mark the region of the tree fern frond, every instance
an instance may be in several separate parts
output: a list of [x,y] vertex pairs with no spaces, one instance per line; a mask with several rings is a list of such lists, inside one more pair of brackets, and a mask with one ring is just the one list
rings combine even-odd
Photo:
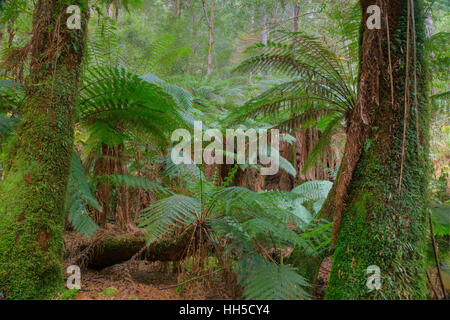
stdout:
[[1,114],[0,115],[0,135],[7,135],[14,131],[18,124],[18,119],[9,117],[5,115]]
[[80,160],[77,155],[73,153],[66,200],[65,206],[69,221],[78,232],[85,235],[90,235],[94,233],[99,229],[96,223],[90,218],[89,213],[88,206],[101,211],[102,209],[100,205],[97,201],[87,181],[85,172]]
[[279,265],[269,262],[264,263],[253,270],[251,277],[245,278],[244,285],[244,290],[243,294],[247,299],[254,300],[283,300],[306,299],[311,298],[305,290],[308,285],[307,281],[290,266],[286,265]]
[[306,201],[312,201],[310,200],[317,201],[326,198],[333,184],[332,182],[328,181],[323,181],[318,180],[306,182],[294,188],[291,192],[297,194],[301,195]]
[[123,129],[138,130],[151,134],[157,141],[168,141],[168,135],[167,126],[176,127],[184,127],[185,123],[177,110],[177,105],[173,98],[160,87],[144,80],[122,69],[103,67],[96,67],[89,70],[85,85],[81,90],[82,100],[79,108],[81,121],[89,124],[100,122],[103,126],[107,126],[116,130],[119,123],[123,126]]
[[140,219],[140,227],[144,227],[148,236],[148,241],[151,242],[164,236],[178,228],[188,227],[201,213],[201,204],[199,199],[188,197],[181,195],[173,195],[173,196],[159,200],[153,203],[146,209],[144,211]]

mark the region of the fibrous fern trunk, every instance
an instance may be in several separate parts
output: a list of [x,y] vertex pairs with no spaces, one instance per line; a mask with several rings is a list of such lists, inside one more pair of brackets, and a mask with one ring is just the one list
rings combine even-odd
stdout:
[[296,140],[295,151],[297,175],[295,179],[295,185],[301,184],[307,181],[322,180],[330,180],[331,176],[327,171],[327,167],[330,171],[334,171],[338,160],[332,147],[327,149],[323,156],[318,158],[315,166],[310,168],[304,172],[304,170],[308,156],[312,153],[314,148],[320,140],[320,133],[318,129],[314,128],[309,128],[307,129],[300,129],[295,134]]
[[[38,0],[35,5],[31,46],[30,75],[26,83],[26,100],[20,111],[21,118],[17,133],[9,147],[8,159],[3,181],[0,187],[0,290],[10,299],[44,299],[53,297],[63,286],[62,262],[63,250],[64,209],[66,191],[73,147],[73,116],[83,55],[88,16],[87,0],[73,0],[69,2],[59,0]],[[66,22],[69,16],[66,12],[68,5],[78,5],[81,10],[81,29],[68,29]]]
[[108,176],[113,175],[127,175],[127,169],[122,160],[123,154],[123,145],[119,145],[109,146],[105,144],[102,144],[100,157],[96,161],[94,167],[94,174],[99,180],[97,195],[98,200],[102,207],[102,211],[95,211],[95,218],[98,225],[103,228],[106,226],[107,219],[112,217],[114,211],[111,205],[111,195],[115,190],[116,199],[115,222],[121,230],[125,231],[134,226],[130,213],[130,205],[128,189],[124,186],[120,187],[115,187],[111,186]]
[[[342,171],[338,179],[350,179],[345,190],[345,202],[335,209],[335,232],[337,238],[330,280],[327,290],[326,299],[414,299],[426,297],[426,277],[423,250],[425,246],[427,229],[426,218],[428,132],[430,115],[425,95],[427,83],[424,61],[423,45],[425,34],[423,15],[423,5],[421,0],[378,1],[382,11],[382,28],[370,30],[366,24],[369,1],[360,1],[363,12],[359,90],[358,104],[354,116],[358,116],[368,123],[367,136],[363,137],[363,145],[354,171],[350,176],[342,177]],[[377,266],[381,273],[381,288],[367,279],[374,273],[367,273],[370,266]],[[414,57],[414,41],[417,47],[417,53]],[[342,209],[342,215],[336,216],[337,210]],[[336,188],[336,195],[342,191]]]

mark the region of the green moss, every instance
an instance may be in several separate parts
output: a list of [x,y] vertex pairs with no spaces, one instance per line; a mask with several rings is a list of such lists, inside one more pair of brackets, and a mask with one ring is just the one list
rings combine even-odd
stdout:
[[79,289],[75,288],[71,289],[69,289],[64,291],[61,295],[61,300],[67,300],[71,299],[77,295],[79,291]]
[[117,288],[113,287],[108,287],[110,288],[107,288],[99,294],[101,295],[99,296],[105,296],[109,297],[116,296],[118,293],[119,292]]

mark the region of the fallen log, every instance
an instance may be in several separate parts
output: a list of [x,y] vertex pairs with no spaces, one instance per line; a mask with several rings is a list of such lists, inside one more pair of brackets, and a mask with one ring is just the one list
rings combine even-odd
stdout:
[[175,261],[179,261],[185,258],[187,245],[190,237],[188,232],[176,239],[166,239],[155,242],[147,246],[145,237],[137,237],[110,235],[92,241],[91,243],[80,246],[79,250],[80,252],[71,263],[77,265],[83,268],[91,268],[96,270],[100,270],[113,265],[128,261],[132,258],[136,260],[146,260],[151,262],[158,261],[164,262]]

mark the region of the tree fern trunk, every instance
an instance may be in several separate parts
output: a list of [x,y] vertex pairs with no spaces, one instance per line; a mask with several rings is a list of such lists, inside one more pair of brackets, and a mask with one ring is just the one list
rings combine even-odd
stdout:
[[[300,129],[295,133],[296,141],[295,147],[296,149],[296,164],[297,176],[295,179],[295,185],[301,184],[307,181],[320,180],[329,180],[330,176],[325,168],[329,167],[334,168],[336,159],[334,157],[334,151],[330,147],[324,156],[319,158],[316,166],[309,169],[304,173],[303,170],[307,159],[318,142],[320,137],[318,129],[314,128],[309,128],[307,129]],[[322,163],[322,166],[318,165]]]
[[[426,297],[426,277],[423,250],[426,244],[426,215],[428,134],[430,117],[426,99],[427,83],[424,62],[423,44],[425,33],[422,0],[414,0],[414,8],[408,0],[382,1],[382,30],[369,30],[366,25],[368,1],[360,1],[363,12],[361,47],[361,65],[358,106],[355,111],[362,118],[367,117],[369,128],[355,170],[351,175],[346,195],[346,204],[342,206],[342,221],[335,230],[337,241],[330,280],[327,290],[327,299],[410,299]],[[381,269],[382,286],[380,290],[369,290],[366,284],[368,279],[367,268],[374,265]],[[414,60],[412,18],[408,23],[408,5],[415,16],[417,55]],[[414,71],[415,67],[417,71],[417,107],[414,101]],[[389,35],[386,25],[386,11],[389,17]],[[389,57],[394,65],[392,75],[389,66]],[[409,41],[406,34],[408,24],[411,29]],[[393,81],[394,96],[391,91],[391,76]],[[388,34],[391,40],[390,48],[387,40]]]
[[[0,291],[4,292],[8,298],[17,299],[38,298],[51,298],[58,290],[63,288],[62,259],[63,252],[64,204],[73,144],[73,113],[77,95],[81,61],[83,56],[85,35],[88,20],[87,1],[71,1],[68,5],[64,1],[50,0],[39,0],[35,5],[31,46],[30,76],[26,84],[26,100],[20,111],[21,119],[16,136],[9,147],[8,162],[3,182],[0,186]],[[67,15],[65,10],[69,4],[79,5],[82,13],[81,22],[82,26],[81,30],[69,30],[66,26]]]

